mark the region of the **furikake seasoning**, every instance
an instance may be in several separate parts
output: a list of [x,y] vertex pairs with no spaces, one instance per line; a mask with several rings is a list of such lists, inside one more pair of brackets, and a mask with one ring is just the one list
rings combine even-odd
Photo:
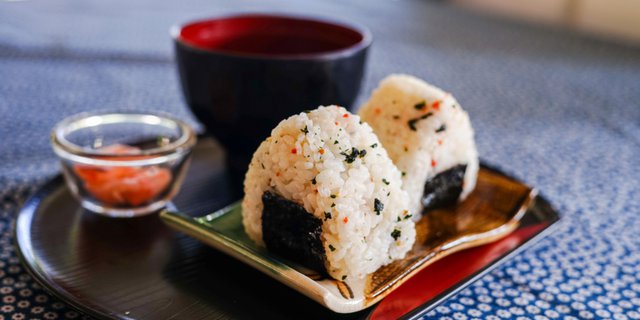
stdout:
[[414,108],[418,110],[423,110],[426,106],[426,100],[425,102],[424,100],[414,105]]
[[429,112],[417,118],[410,119],[408,122],[408,125],[412,131],[417,131],[417,129],[415,126],[418,121],[426,119],[434,114],[431,112]]
[[348,163],[353,163],[357,157],[363,158],[366,154],[366,150],[358,150],[357,148],[353,147],[352,146],[351,153],[343,152],[339,153],[344,156],[345,156],[345,161]]
[[384,205],[379,199],[375,198],[374,201],[374,210],[376,213],[376,215],[380,215],[380,214],[384,208]]

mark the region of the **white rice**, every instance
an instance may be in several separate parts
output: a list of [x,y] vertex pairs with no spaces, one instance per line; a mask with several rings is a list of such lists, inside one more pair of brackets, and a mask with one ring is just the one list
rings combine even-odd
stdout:
[[[475,187],[479,165],[477,151],[474,140],[474,134],[469,117],[452,95],[417,78],[407,75],[391,75],[383,80],[367,102],[361,107],[359,114],[374,130],[393,161],[402,172],[403,187],[409,194],[412,211],[418,213],[422,211],[421,199],[424,193],[425,182],[437,174],[460,164],[466,164],[463,189],[459,199],[464,199]],[[413,121],[414,131],[408,122],[413,119],[420,119]],[[432,114],[423,120],[419,118],[428,114]],[[415,213],[414,218],[418,219],[420,215]]]
[[[292,116],[282,121],[259,147],[255,153],[245,178],[243,207],[243,223],[248,234],[257,244],[264,245],[262,234],[262,196],[265,191],[270,191],[303,206],[307,212],[324,221],[322,227],[322,238],[326,256],[326,268],[330,275],[338,280],[347,277],[361,278],[396,259],[403,258],[415,242],[415,225],[410,217],[408,197],[401,187],[401,176],[369,125],[361,122],[359,117],[338,106],[329,106]],[[353,148],[366,151],[366,155],[357,158],[350,164],[343,153],[350,154]],[[378,199],[385,205],[379,215],[374,211],[374,199]],[[331,219],[325,219],[325,212],[331,212]]]

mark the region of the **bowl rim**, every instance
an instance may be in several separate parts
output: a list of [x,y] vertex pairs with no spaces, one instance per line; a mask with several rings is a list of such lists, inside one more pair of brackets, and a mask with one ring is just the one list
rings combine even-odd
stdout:
[[[65,118],[56,124],[51,131],[50,138],[54,152],[61,158],[84,164],[102,166],[142,166],[159,164],[180,158],[190,151],[197,141],[197,137],[194,129],[184,122],[173,117],[160,113],[138,112],[83,112]],[[181,134],[178,139],[163,146],[138,151],[134,153],[125,155],[107,152],[103,150],[86,148],[69,141],[65,136],[70,132],[83,128],[95,127],[99,125],[130,122],[145,122],[150,125],[160,125],[164,123],[171,123],[180,130]],[[122,159],[131,156],[143,156],[145,159]],[[89,122],[85,125],[77,124],[81,122]],[[78,128],[73,128],[75,123]]]
[[[369,29],[362,25],[356,23],[340,21],[332,18],[323,17],[316,15],[285,13],[243,12],[206,17],[190,20],[184,23],[177,23],[170,27],[169,34],[175,43],[193,51],[205,54],[215,55],[233,58],[240,58],[256,60],[278,61],[289,60],[328,60],[348,57],[366,49],[372,44],[373,38],[372,34]],[[338,26],[356,32],[362,36],[361,40],[353,44],[339,49],[312,53],[290,54],[270,54],[250,53],[234,52],[225,50],[211,49],[204,49],[189,43],[181,38],[181,31],[186,27],[195,24],[210,21],[238,18],[247,18],[249,17],[286,19],[302,21],[308,21],[328,25]]]

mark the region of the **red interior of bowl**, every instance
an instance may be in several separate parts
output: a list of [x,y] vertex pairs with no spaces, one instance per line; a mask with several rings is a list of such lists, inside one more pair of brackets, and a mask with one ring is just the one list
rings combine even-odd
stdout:
[[267,55],[274,56],[305,55],[340,51],[354,46],[362,42],[366,38],[363,33],[349,27],[322,21],[280,16],[258,15],[244,15],[199,21],[185,25],[179,31],[179,40],[201,49],[227,53]]

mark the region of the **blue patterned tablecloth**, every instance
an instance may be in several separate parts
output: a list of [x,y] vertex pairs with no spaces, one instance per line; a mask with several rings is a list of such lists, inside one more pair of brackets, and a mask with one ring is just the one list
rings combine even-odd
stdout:
[[172,49],[167,30],[174,22],[237,11],[282,11],[333,17],[361,23],[371,28],[375,38],[363,95],[367,95],[381,78],[392,72],[405,72],[417,75],[454,93],[472,117],[482,158],[540,189],[564,215],[558,231],[427,314],[427,318],[461,319],[482,318],[587,319],[591,318],[640,319],[640,47],[611,43],[545,27],[539,27],[466,13],[440,2],[411,0],[385,1],[220,1],[190,0],[177,2],[139,1],[32,1],[0,2],[0,299],[0,319],[70,319],[83,317],[76,311],[57,301],[36,284],[19,263],[12,240],[12,223],[21,203],[45,181],[58,173],[58,166],[47,139],[50,128],[63,117],[86,110],[109,109],[170,112],[197,126],[182,100],[172,60]]

